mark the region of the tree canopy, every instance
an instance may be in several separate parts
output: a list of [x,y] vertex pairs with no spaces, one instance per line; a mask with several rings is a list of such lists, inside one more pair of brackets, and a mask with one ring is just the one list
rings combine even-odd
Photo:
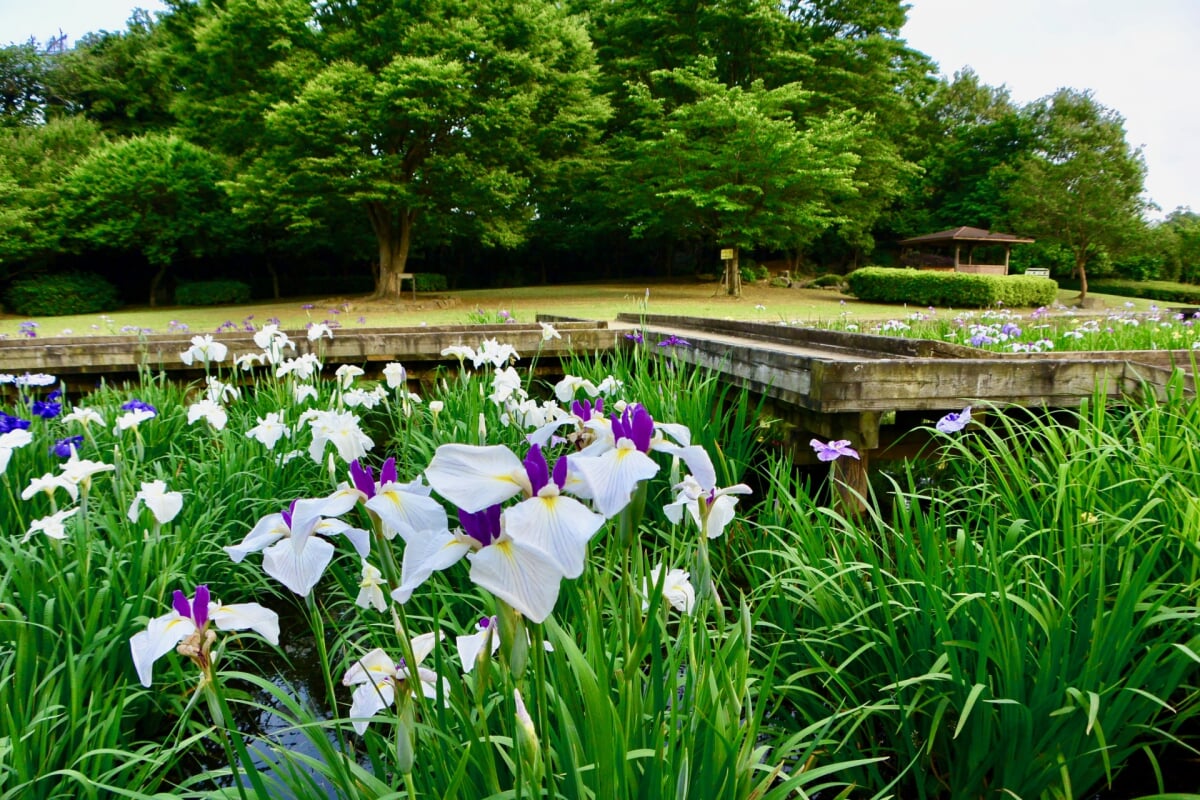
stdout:
[[[1083,90],[1068,90],[1024,107],[968,71],[946,79],[900,36],[907,12],[903,0],[569,0],[376,0],[168,0],[166,14],[135,14],[125,30],[84,35],[72,51],[33,42],[0,49],[0,280],[86,261],[114,271],[120,255],[139,258],[151,283],[175,260],[203,273],[248,276],[257,288],[311,285],[297,257],[317,253],[330,272],[369,279],[380,296],[398,296],[398,274],[415,270],[444,272],[455,283],[480,285],[582,275],[651,275],[679,268],[713,272],[719,247],[736,247],[745,258],[786,260],[793,268],[841,271],[869,260],[887,261],[898,238],[959,225],[1007,229],[1039,237],[1039,254],[1067,253],[1086,290],[1087,267],[1113,264],[1130,274],[1200,276],[1190,217],[1178,216],[1151,231],[1142,218],[1144,165],[1126,141],[1122,120]],[[220,249],[206,246],[194,232],[215,227],[238,232]],[[160,188],[137,197],[136,180]]]
[[1020,160],[1008,197],[1014,218],[1032,235],[1056,239],[1072,252],[1083,298],[1087,293],[1087,264],[1099,255],[1119,251],[1137,232],[1145,206],[1143,198],[1145,167],[1140,151],[1131,147],[1126,140],[1123,119],[1114,111],[1098,104],[1090,93],[1062,90],[1031,105],[1025,112],[1033,131],[1033,149]]

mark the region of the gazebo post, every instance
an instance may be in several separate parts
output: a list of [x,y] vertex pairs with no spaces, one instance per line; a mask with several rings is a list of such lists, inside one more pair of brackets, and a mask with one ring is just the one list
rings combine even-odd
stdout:
[[960,246],[956,242],[955,249],[955,258],[954,263],[955,271],[957,271],[960,261]]
[[1007,275],[1009,271],[1009,266],[1011,246],[1005,245],[1005,260],[1004,264],[1005,268],[1005,274]]

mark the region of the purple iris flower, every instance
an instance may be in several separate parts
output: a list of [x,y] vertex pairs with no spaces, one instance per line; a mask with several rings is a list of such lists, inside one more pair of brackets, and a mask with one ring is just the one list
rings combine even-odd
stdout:
[[375,496],[377,486],[398,482],[398,474],[394,457],[389,457],[381,467],[378,485],[374,478],[374,474],[370,466],[362,464],[356,459],[350,463],[350,473],[353,485],[359,491],[369,499]]
[[593,414],[603,414],[603,398],[597,398],[594,405],[587,399],[572,401],[571,410],[572,415],[581,420],[586,422],[592,419]]
[[673,334],[658,342],[658,347],[691,347],[690,342]]
[[1001,334],[1012,337],[1017,337],[1021,336],[1022,332],[1021,328],[1014,323],[1008,322],[1003,325],[1000,331]]
[[73,448],[77,449],[83,440],[83,435],[74,435],[57,440],[53,446],[49,449],[50,454],[54,455],[60,458],[70,458]]
[[626,333],[625,338],[634,342],[638,344],[644,344],[644,338],[642,334],[637,332],[633,332],[631,333]]
[[981,333],[970,338],[968,344],[974,347],[978,347],[996,343],[996,339],[985,334]]
[[615,442],[619,442],[621,438],[626,438],[633,442],[639,452],[648,453],[654,429],[654,422],[648,411],[642,405],[634,403],[628,406],[620,416],[612,415],[612,430]]
[[961,431],[971,422],[971,406],[967,406],[960,412],[952,412],[945,415],[937,422],[935,426],[938,431],[949,434]]
[[471,513],[459,509],[458,514],[459,521],[463,531],[486,548],[501,536],[501,506],[497,504],[477,512]]
[[31,402],[31,412],[35,415],[44,419],[52,419],[60,415],[62,410],[62,403],[55,402],[35,400]]
[[851,447],[849,440],[837,440],[826,443],[814,438],[809,442],[820,461],[825,462],[834,461],[843,456],[860,459],[858,452]]
[[174,590],[172,604],[175,611],[182,617],[189,619],[196,625],[197,629],[203,629],[208,621],[208,614],[210,599],[210,593],[207,585],[198,585],[191,602],[181,590]]
[[540,446],[535,444],[531,446],[523,462],[530,481],[532,494],[537,496],[542,488],[549,484],[551,477],[560,490],[566,486],[568,462],[566,458],[560,458],[556,461],[552,476]]
[[154,406],[139,399],[133,398],[120,406],[121,410],[128,411],[148,411],[157,416],[157,410]]
[[293,500],[287,509],[280,512],[282,518],[284,523],[289,530],[291,529],[293,517],[298,500]]
[[31,422],[27,420],[1,412],[0,413],[0,434],[7,433],[19,429],[29,429]]

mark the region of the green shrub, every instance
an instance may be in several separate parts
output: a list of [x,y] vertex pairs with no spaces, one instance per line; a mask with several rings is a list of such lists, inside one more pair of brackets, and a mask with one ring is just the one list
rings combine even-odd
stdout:
[[1050,279],[1024,276],[1000,276],[920,270],[870,267],[852,272],[846,279],[850,293],[866,302],[903,303],[919,306],[987,307],[999,304],[1017,307],[1032,307],[1048,305],[1054,302],[1057,296],[1057,283]]
[[439,273],[420,273],[414,273],[414,280],[416,291],[423,292],[446,291],[448,287],[446,276]]
[[762,280],[766,280],[771,276],[768,268],[751,260],[747,259],[739,262],[739,271],[743,282],[751,283]]
[[176,304],[190,306],[230,305],[250,302],[251,290],[249,284],[236,280],[212,280],[181,283],[176,289],[175,296]]
[[14,313],[25,316],[52,316],[91,313],[118,308],[120,303],[116,287],[101,276],[92,273],[73,272],[60,274],[44,275],[13,282],[7,294],[8,304]]
[[1177,303],[1191,305],[1200,305],[1200,286],[1164,281],[1107,280],[1089,281],[1089,289],[1094,292],[1129,297],[1134,297],[1170,303]]
[[838,288],[844,286],[846,280],[844,276],[836,274],[830,273],[815,277],[808,285],[814,288]]

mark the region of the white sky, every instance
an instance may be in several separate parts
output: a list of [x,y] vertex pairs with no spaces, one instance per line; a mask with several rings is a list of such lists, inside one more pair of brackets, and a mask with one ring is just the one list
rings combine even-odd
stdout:
[[[1200,75],[1200,0],[910,0],[909,22],[902,33],[912,47],[929,55],[947,76],[969,64],[986,84],[1008,86],[1016,103],[1029,102],[1063,87],[1093,90],[1098,101],[1125,117],[1128,141],[1142,147],[1148,167],[1147,193],[1166,213],[1183,204],[1200,211],[1200,104],[1193,99],[1193,83]],[[0,0],[0,43],[24,41],[32,35],[43,41],[61,29],[72,41],[93,30],[123,30],[134,6],[155,12],[165,10],[161,0]]]
[[23,42],[33,36],[41,43],[62,31],[68,36],[68,46],[89,32],[108,31],[123,31],[134,8],[143,8],[153,12],[165,11],[166,7],[160,0],[0,0],[0,44]]
[[1026,103],[1065,87],[1092,90],[1097,101],[1124,116],[1129,144],[1142,147],[1148,170],[1146,195],[1163,209],[1155,217],[1185,205],[1200,212],[1200,104],[1196,103],[1192,85],[1200,74],[1200,0],[910,0],[909,22],[902,32],[910,46],[929,55],[947,76],[969,64],[988,86],[1007,85],[1015,102]]

